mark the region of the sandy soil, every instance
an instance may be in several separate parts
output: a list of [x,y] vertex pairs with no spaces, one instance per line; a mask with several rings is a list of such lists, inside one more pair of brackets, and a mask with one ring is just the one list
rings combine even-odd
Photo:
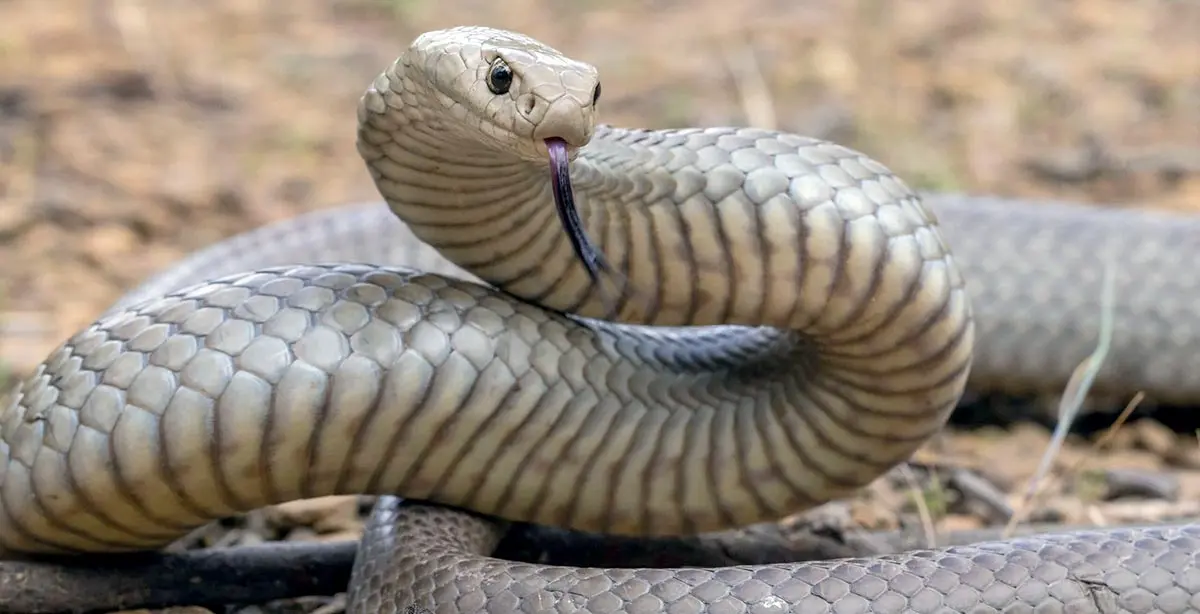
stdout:
[[[922,188],[1079,199],[1121,206],[1200,208],[1200,7],[1191,0],[928,0],[819,2],[671,0],[591,2],[440,0],[295,0],[285,3],[245,0],[11,0],[0,3],[0,364],[16,377],[28,372],[58,343],[91,320],[126,289],[189,251],[248,228],[305,211],[377,197],[354,148],[354,105],[366,85],[417,33],[468,21],[522,30],[598,66],[604,77],[604,121],[624,125],[756,124],[831,138],[870,153]],[[1105,468],[1180,471],[1180,489],[1136,501],[1179,507],[1200,494],[1189,471],[1200,465],[1195,442],[1141,422],[1118,436],[1114,453],[1094,456],[1087,441],[1074,442],[1062,467],[1092,453],[1093,473],[1077,472],[1056,490],[1062,520],[1103,523],[1122,516],[1096,485]],[[1022,487],[1048,437],[1042,428],[950,435],[930,445],[922,461],[933,467],[977,467],[1005,492]],[[903,519],[888,510],[911,501],[911,491],[881,482],[881,491],[865,495],[857,517],[865,526],[894,527]],[[942,501],[941,526],[976,525],[986,515]]]

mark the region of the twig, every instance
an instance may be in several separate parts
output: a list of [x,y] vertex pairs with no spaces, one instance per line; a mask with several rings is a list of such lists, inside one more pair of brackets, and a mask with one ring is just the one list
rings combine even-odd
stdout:
[[745,42],[739,45],[728,43],[724,45],[724,59],[732,77],[740,100],[740,105],[749,125],[766,129],[775,129],[777,125],[777,115],[773,98],[753,48]]
[[1058,454],[1085,398],[1110,349],[1113,324],[1115,272],[1115,264],[1110,260],[1105,262],[1101,311],[1101,323],[1098,343],[1092,354],[1085,358],[1074,371],[1064,391],[1059,407],[1059,417],[1051,441],[1043,455],[1039,466],[1029,481],[1025,494],[1006,525],[1006,534],[1010,534],[1017,524],[1025,518],[1035,497],[1040,491],[1039,486],[1044,486],[1043,479],[1049,471],[1054,459]]
[[969,503],[976,503],[984,508],[981,515],[989,517],[987,521],[997,523],[1008,520],[1013,516],[1013,511],[1007,500],[1006,493],[976,472],[962,467],[952,469],[949,478],[949,485],[959,491]]
[[171,100],[182,100],[182,86],[177,76],[171,68],[166,46],[162,44],[161,37],[165,29],[162,23],[156,23],[147,2],[143,0],[111,0],[109,4],[112,12],[112,22],[119,32],[122,45],[131,58],[140,65],[149,78],[149,87],[157,94]]
[[932,516],[919,485],[911,468],[908,464],[903,464],[900,468],[901,474],[912,491],[926,541],[926,547],[931,548],[936,547],[936,532]]

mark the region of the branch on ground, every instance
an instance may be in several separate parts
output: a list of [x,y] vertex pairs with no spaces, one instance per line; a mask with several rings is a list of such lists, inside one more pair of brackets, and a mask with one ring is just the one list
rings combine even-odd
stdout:
[[357,542],[331,543],[280,543],[189,551],[176,553],[75,557],[65,561],[0,561],[0,611],[9,614],[80,614],[144,608],[162,608],[181,605],[214,606],[235,603],[258,603],[305,596],[329,596],[344,591],[349,580]]

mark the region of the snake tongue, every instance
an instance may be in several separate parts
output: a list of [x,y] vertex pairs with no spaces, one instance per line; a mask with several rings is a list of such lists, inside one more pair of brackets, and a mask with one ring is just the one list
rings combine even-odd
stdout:
[[566,142],[562,138],[553,137],[545,139],[549,156],[552,186],[557,212],[561,222],[576,255],[580,259],[593,283],[598,282],[600,270],[605,267],[603,256],[587,237],[575,203],[569,171],[569,155]]

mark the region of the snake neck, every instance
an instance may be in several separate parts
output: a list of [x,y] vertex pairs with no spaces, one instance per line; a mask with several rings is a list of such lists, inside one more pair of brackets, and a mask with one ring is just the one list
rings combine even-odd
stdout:
[[[381,112],[368,111],[361,117],[358,146],[377,188],[393,212],[420,238],[465,270],[511,294],[558,311],[596,317],[605,313],[618,293],[619,275],[597,288],[578,259],[557,216],[547,160],[527,158],[460,133],[461,129],[423,109],[389,106]],[[629,225],[608,223],[615,216],[639,216],[640,203],[620,202],[621,212],[614,212],[618,192],[626,182],[642,182],[636,165],[625,165],[622,183],[614,183],[608,167],[618,162],[613,156],[637,157],[633,150],[616,150],[609,143],[588,145],[571,163],[572,186],[579,214],[591,241],[604,253],[608,243],[621,240]],[[602,135],[620,129],[601,127]],[[637,318],[626,314],[625,321]]]

